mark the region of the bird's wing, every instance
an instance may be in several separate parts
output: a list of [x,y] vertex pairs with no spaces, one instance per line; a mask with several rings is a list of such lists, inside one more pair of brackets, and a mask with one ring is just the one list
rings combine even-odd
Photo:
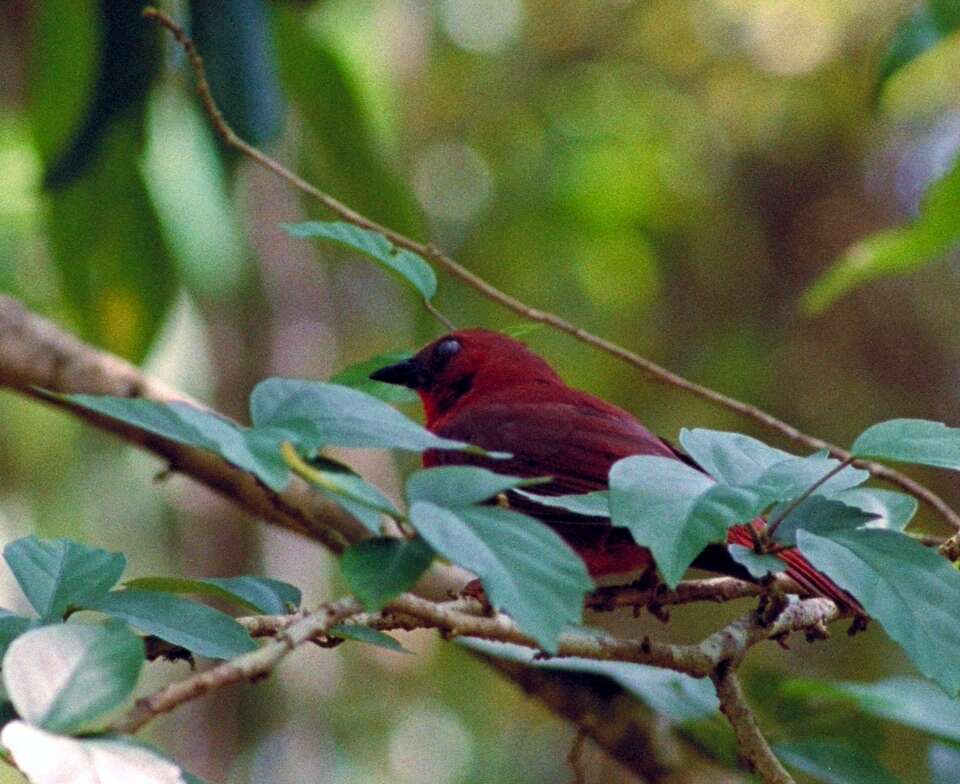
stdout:
[[[613,407],[580,400],[477,403],[438,424],[434,431],[440,436],[462,440],[492,450],[508,452],[513,456],[506,460],[496,460],[458,452],[430,452],[425,459],[428,465],[470,464],[482,466],[501,473],[524,477],[550,476],[552,481],[529,489],[538,495],[556,495],[586,493],[607,488],[609,468],[617,461],[630,455],[652,455],[675,458],[676,454],[671,448],[629,415]],[[554,508],[549,515],[553,523],[599,523],[598,519],[566,514]],[[512,497],[511,505],[526,506],[531,502]],[[546,519],[547,513],[536,513],[537,518]]]

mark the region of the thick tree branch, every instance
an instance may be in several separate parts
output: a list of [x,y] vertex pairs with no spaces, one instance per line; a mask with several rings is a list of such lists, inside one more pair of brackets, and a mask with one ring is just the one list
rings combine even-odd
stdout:
[[742,756],[750,769],[759,774],[765,784],[795,784],[794,780],[778,760],[758,727],[755,717],[747,702],[738,677],[732,666],[720,665],[711,676],[720,701],[721,710],[727,718],[734,730]]
[[[206,79],[203,62],[189,36],[171,17],[156,8],[147,7],[142,14],[168,29],[183,48],[194,71],[198,95],[214,129],[225,144],[277,175],[298,190],[318,201],[328,210],[350,224],[383,234],[395,245],[412,251],[431,260],[450,275],[460,280],[484,296],[528,320],[547,325],[588,345],[611,355],[643,371],[650,379],[684,391],[764,425],[791,440],[815,450],[826,449],[835,457],[845,461],[852,459],[849,452],[820,438],[810,435],[757,407],[691,381],[611,341],[593,334],[555,314],[530,307],[481,278],[432,245],[418,242],[375,222],[312,185],[237,135],[227,123],[215,102]],[[852,463],[869,471],[874,477],[898,486],[931,507],[955,529],[960,531],[960,516],[942,499],[930,489],[908,476],[888,466],[870,461],[857,460]]]
[[272,523],[304,534],[322,543],[334,552],[341,552],[346,543],[363,538],[366,529],[296,478],[283,493],[272,492],[249,474],[236,468],[212,453],[190,447],[72,405],[63,399],[44,394],[44,390],[63,394],[80,393],[135,397],[161,402],[181,401],[202,409],[207,406],[147,376],[124,360],[90,346],[31,312],[11,297],[0,294],[0,385],[58,406],[166,460],[172,469],[187,475],[230,499],[252,514]]

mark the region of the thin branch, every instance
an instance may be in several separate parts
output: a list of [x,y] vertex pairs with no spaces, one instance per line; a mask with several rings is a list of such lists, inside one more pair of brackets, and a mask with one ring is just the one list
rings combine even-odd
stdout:
[[298,619],[270,641],[256,650],[215,666],[210,669],[169,685],[149,697],[138,700],[134,707],[112,727],[115,731],[133,734],[154,718],[196,698],[241,682],[254,680],[269,674],[286,655],[305,643],[325,634],[330,628],[362,610],[356,599],[345,599],[324,606]]
[[[751,648],[762,642],[798,631],[817,630],[845,616],[831,599],[811,598],[789,604],[772,622],[767,623],[754,612],[748,613],[695,644],[668,644],[649,639],[637,640],[615,638],[600,634],[567,633],[560,637],[555,658],[575,657],[604,661],[617,661],[646,664],[673,670],[699,678],[709,677],[717,666],[724,662],[739,663]],[[502,613],[491,616],[485,615],[479,602],[470,598],[438,603],[408,593],[399,597],[381,612],[356,614],[350,622],[382,631],[437,629],[447,638],[468,637],[513,644],[540,651],[540,645],[521,631],[510,617]],[[255,616],[238,619],[255,637],[278,633],[299,621],[300,616]]]
[[[296,189],[320,202],[324,207],[348,223],[382,234],[396,245],[428,258],[448,273],[486,297],[527,320],[547,325],[588,345],[611,355],[643,371],[650,379],[679,389],[766,426],[795,442],[816,450],[826,449],[837,459],[850,460],[850,452],[819,438],[808,434],[757,407],[691,381],[611,341],[593,334],[555,314],[531,307],[487,282],[432,245],[420,243],[377,223],[312,185],[277,161],[242,139],[226,122],[213,97],[206,79],[203,62],[189,36],[170,16],[155,8],[149,7],[143,10],[144,17],[155,21],[170,31],[184,50],[194,72],[197,93],[213,127],[224,143],[278,176]],[[938,495],[912,478],[890,467],[870,461],[856,460],[853,464],[866,469],[875,477],[898,486],[925,503],[939,514],[956,530],[960,531],[960,516]]]
[[720,703],[721,710],[733,727],[741,754],[750,769],[760,775],[765,784],[795,784],[793,777],[787,772],[774,754],[760,730],[755,717],[747,702],[738,677],[733,667],[725,663],[715,670],[711,677],[714,683]]

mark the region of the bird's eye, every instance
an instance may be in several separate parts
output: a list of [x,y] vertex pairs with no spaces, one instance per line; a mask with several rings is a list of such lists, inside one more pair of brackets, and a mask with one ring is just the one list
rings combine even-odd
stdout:
[[461,349],[461,345],[458,340],[451,338],[442,341],[435,347],[430,360],[430,368],[433,373],[439,373]]

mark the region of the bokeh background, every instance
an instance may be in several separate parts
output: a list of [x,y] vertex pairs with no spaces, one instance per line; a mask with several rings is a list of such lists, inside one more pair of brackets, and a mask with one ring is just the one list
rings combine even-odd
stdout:
[[[699,382],[758,405],[809,432],[845,445],[873,421],[911,415],[958,424],[960,267],[942,254],[908,274],[869,282],[814,310],[803,292],[853,244],[881,228],[913,220],[926,185],[948,169],[960,144],[960,46],[948,39],[880,85],[884,54],[897,28],[918,6],[906,0],[219,0],[165,5],[190,25],[208,65],[215,94],[237,131],[345,202],[392,228],[438,244],[470,268],[532,306],[552,310]],[[356,256],[288,238],[278,224],[324,215],[281,182],[218,146],[198,109],[181,53],[144,21],[134,0],[4,0],[0,10],[0,288],[72,330],[242,420],[251,386],[269,374],[324,379],[354,361],[431,340],[440,329],[398,282]],[[459,783],[566,781],[573,730],[456,648],[421,633],[403,639],[418,655],[401,656],[358,645],[300,653],[269,682],[188,706],[153,726],[149,735],[190,769],[217,782]],[[155,482],[160,464],[35,403],[0,393],[0,535],[5,542],[30,531],[125,551],[132,575],[258,573],[289,580],[317,602],[341,591],[335,563],[317,545],[247,520],[224,501],[176,476]],[[783,675],[869,680],[911,671],[900,651],[875,628],[862,637],[754,650],[748,665],[750,694],[775,739],[797,739],[815,731],[854,740],[907,782],[927,782],[927,738],[838,708],[820,712],[783,696]],[[787,446],[749,423],[644,377],[569,339],[541,329],[524,337],[572,383],[621,404],[668,438],[684,425],[741,430]],[[669,627],[627,617],[588,619],[621,631],[692,641],[745,607],[678,609]],[[442,279],[438,304],[459,326],[513,327],[518,319],[451,279]],[[414,463],[380,453],[354,451],[340,455],[391,492]],[[590,781],[634,781],[598,751],[586,749]],[[25,604],[4,572],[0,604],[19,610]],[[956,482],[919,472],[950,500],[960,503]],[[151,666],[153,683],[182,673],[183,663]]]

